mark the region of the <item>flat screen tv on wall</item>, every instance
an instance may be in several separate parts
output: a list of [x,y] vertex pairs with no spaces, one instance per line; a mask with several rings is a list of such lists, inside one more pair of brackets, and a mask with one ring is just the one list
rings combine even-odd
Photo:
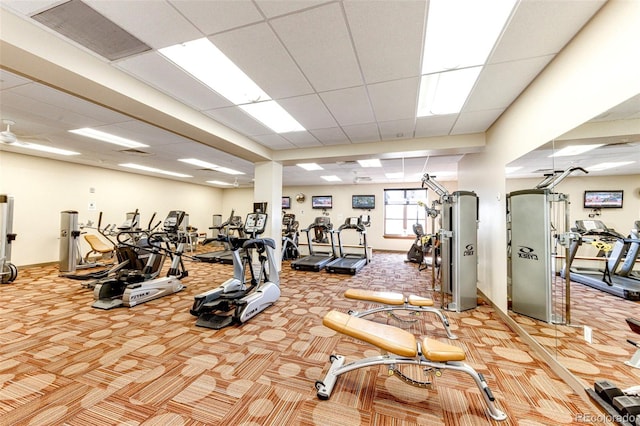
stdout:
[[585,190],[584,195],[584,208],[623,208],[623,190]]
[[283,196],[282,199],[282,209],[290,209],[291,207],[291,198],[288,196]]
[[332,197],[333,196],[330,195],[326,196],[312,196],[312,208],[315,209],[331,209],[332,207]]
[[352,209],[365,209],[370,210],[375,208],[375,195],[352,195]]

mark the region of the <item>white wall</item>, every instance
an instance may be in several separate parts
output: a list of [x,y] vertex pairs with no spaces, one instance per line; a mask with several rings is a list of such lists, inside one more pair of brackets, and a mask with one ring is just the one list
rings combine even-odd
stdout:
[[[18,266],[57,261],[59,257],[60,212],[67,210],[78,211],[79,222],[84,223],[90,220],[97,224],[99,212],[103,211],[103,224],[124,222],[126,213],[138,209],[141,215],[141,226],[146,226],[153,213],[157,213],[155,222],[164,220],[170,210],[185,210],[189,215],[190,225],[197,227],[199,232],[207,232],[212,220],[212,214],[219,209],[222,199],[222,190],[204,186],[80,165],[19,154],[0,152],[0,193],[14,196],[14,216],[13,229],[18,235],[12,246],[12,262]],[[81,238],[83,255],[89,249]],[[96,210],[89,210],[89,202],[95,202]],[[91,193],[89,188],[94,188],[95,192]]]
[[497,121],[487,133],[487,147],[482,153],[465,156],[459,164],[459,187],[475,188],[480,198],[479,263],[479,287],[502,311],[507,312],[506,254],[506,235],[504,194],[505,190],[504,167],[513,160],[574,128],[597,115],[640,93],[640,79],[637,74],[640,67],[640,55],[630,54],[637,51],[637,42],[640,38],[640,1],[610,0],[600,11]]

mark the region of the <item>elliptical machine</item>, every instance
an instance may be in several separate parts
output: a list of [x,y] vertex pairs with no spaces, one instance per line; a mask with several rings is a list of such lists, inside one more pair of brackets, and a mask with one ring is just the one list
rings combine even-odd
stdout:
[[282,249],[281,260],[296,260],[299,256],[298,242],[299,240],[299,222],[295,220],[295,214],[288,213],[283,215],[282,222]]
[[[272,238],[255,238],[264,232],[268,214],[255,212],[247,216],[244,227],[245,234],[251,238],[227,237],[232,248],[234,272],[233,278],[229,279],[218,287],[196,296],[190,313],[198,318],[195,325],[214,329],[221,329],[236,323],[241,325],[276,302],[280,295],[278,268],[275,255],[276,243]],[[258,253],[259,267],[257,278],[253,267],[251,253],[253,249]],[[248,266],[251,278],[249,287],[246,282],[245,273]]]
[[[184,211],[171,211],[163,223],[163,232],[153,232],[149,234],[146,240],[151,252],[143,269],[125,270],[119,272],[116,278],[103,281],[94,286],[94,302],[92,307],[106,310],[122,306],[131,307],[161,297],[178,292],[185,288],[180,280],[189,274],[185,268],[182,259],[185,244],[179,239],[178,229],[185,215]],[[118,242],[122,245],[135,249],[136,245],[122,240],[136,231],[123,231],[118,234]],[[171,257],[172,262],[166,276],[158,278],[161,267],[167,254]],[[174,251],[170,245],[177,241],[177,247]]]

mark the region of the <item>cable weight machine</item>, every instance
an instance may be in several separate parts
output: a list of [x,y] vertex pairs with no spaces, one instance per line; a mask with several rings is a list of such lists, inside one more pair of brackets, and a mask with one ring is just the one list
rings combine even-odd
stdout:
[[[432,177],[428,174],[424,174],[422,181],[422,186],[432,190],[439,196],[439,204],[441,204],[441,227],[438,233],[440,241],[441,253],[441,292],[442,308],[458,312],[476,308],[477,304],[477,239],[478,217],[478,198],[474,191],[457,191],[450,193]],[[445,295],[451,295],[450,302],[445,304]]]
[[525,315],[549,323],[570,324],[570,275],[566,273],[564,285],[557,280],[563,266],[556,264],[562,259],[558,252],[564,248],[564,259],[569,259],[570,245],[578,236],[570,231],[569,208],[569,195],[553,191],[555,187],[570,174],[577,171],[588,172],[580,167],[573,167],[563,171],[557,171],[548,175],[533,189],[520,190],[509,193],[507,197],[508,267],[511,286],[511,302],[513,312]]
[[12,196],[1,194],[0,197],[0,237],[2,240],[0,243],[0,283],[5,284],[13,282],[17,278],[18,270],[16,266],[10,262],[11,258],[11,244],[16,238],[16,234],[12,231],[13,217],[13,209],[14,199]]

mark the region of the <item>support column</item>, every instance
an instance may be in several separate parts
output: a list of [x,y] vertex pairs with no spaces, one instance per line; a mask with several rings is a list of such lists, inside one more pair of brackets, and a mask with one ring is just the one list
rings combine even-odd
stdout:
[[254,202],[267,202],[267,212],[268,216],[267,227],[263,236],[272,238],[276,241],[277,249],[276,251],[279,262],[282,245],[282,234],[281,230],[282,214],[282,176],[283,166],[279,163],[270,161],[256,163],[255,168],[254,197]]

